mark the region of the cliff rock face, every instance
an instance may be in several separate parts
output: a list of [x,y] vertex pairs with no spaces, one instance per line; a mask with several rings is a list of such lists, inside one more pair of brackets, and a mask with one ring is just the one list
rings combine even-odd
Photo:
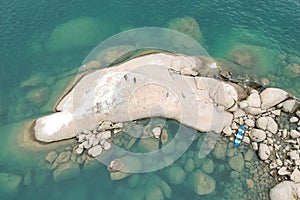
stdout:
[[59,103],[56,108],[57,112],[37,119],[34,126],[35,136],[39,141],[49,142],[72,138],[85,129],[93,130],[101,120],[109,120],[113,122],[122,122],[135,120],[143,118],[159,116],[174,119],[183,124],[203,132],[213,131],[220,133],[224,127],[229,125],[232,120],[232,115],[225,110],[234,108],[238,97],[238,94],[232,83],[226,83],[216,79],[198,76],[195,75],[203,75],[203,71],[208,71],[207,62],[199,58],[189,56],[162,53],[143,56],[130,60],[119,65],[108,68],[96,70],[87,74],[80,79],[73,88]]

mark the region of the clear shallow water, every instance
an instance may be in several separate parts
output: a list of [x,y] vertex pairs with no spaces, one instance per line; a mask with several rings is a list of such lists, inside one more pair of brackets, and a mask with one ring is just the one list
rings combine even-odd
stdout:
[[[131,27],[154,26],[165,27],[169,20],[177,17],[190,16],[194,17],[200,25],[205,41],[204,46],[212,57],[227,58],[231,50],[240,43],[252,46],[260,55],[261,68],[256,68],[256,72],[262,77],[268,76],[273,85],[289,90],[294,94],[300,96],[299,78],[292,79],[288,77],[282,76],[282,68],[290,63],[299,63],[300,50],[299,29],[300,18],[298,1],[263,1],[259,2],[237,1],[231,1],[221,2],[216,0],[210,1],[159,1],[151,5],[146,1],[88,1],[37,1],[2,1],[0,3],[0,55],[1,59],[0,68],[0,110],[1,138],[0,169],[4,172],[12,172],[23,176],[28,171],[32,171],[35,176],[47,181],[34,181],[28,186],[21,187],[17,199],[22,197],[30,199],[35,195],[47,199],[54,199],[64,196],[68,199],[102,199],[114,193],[114,188],[118,187],[125,191],[129,191],[126,180],[119,182],[111,182],[103,166],[81,175],[75,179],[58,184],[53,182],[48,169],[42,164],[38,164],[47,151],[42,152],[13,150],[13,140],[21,130],[17,131],[5,125],[24,120],[29,120],[46,113],[51,112],[53,105],[69,80],[61,81],[67,72],[78,67],[90,50],[102,40],[109,36]],[[52,30],[64,22],[83,17],[94,17],[100,20],[100,25],[95,22],[96,26],[101,32],[101,37],[97,38],[90,36],[88,41],[81,39],[78,43],[66,38],[54,44],[61,47],[57,49],[50,48],[48,43]],[[28,93],[34,88],[30,87],[19,87],[32,75],[36,77],[37,72],[41,74],[36,88],[42,89],[46,87],[45,95],[51,99],[33,103],[28,100]],[[190,191],[173,193],[172,199],[183,199],[188,195],[196,199],[200,199]],[[220,199],[220,192],[202,199]],[[70,33],[75,35],[81,32],[81,28],[71,29]],[[215,173],[214,178],[221,181],[222,176]],[[172,186],[173,191],[180,190],[181,186]],[[287,56],[279,62],[277,58]],[[154,176],[154,173],[141,176]],[[164,172],[157,172],[158,176]],[[219,191],[223,189],[219,184]],[[13,123],[12,127],[19,126]],[[78,24],[86,24],[84,21]],[[230,186],[230,180],[226,183]]]

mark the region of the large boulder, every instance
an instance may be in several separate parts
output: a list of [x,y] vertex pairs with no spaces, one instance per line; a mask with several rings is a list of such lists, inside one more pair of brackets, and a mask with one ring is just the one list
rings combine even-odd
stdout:
[[300,183],[295,183],[292,181],[283,181],[275,186],[271,189],[269,195],[271,200],[298,200],[300,197]]
[[261,106],[262,109],[267,109],[272,107],[280,103],[285,100],[289,97],[289,94],[283,90],[276,88],[268,88],[264,90],[260,93],[260,98],[262,103]]
[[205,195],[211,193],[215,190],[216,184],[215,180],[211,177],[200,170],[196,170],[196,171],[192,173],[189,179],[189,184],[191,185],[192,189],[196,194],[201,195]]

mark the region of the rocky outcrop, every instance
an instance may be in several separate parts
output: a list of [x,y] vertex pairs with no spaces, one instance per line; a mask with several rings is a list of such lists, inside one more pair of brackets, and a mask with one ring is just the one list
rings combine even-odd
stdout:
[[[156,116],[175,119],[183,124],[204,132],[211,131],[220,133],[227,124],[230,123],[232,116],[225,110],[233,107],[238,98],[238,94],[232,85],[212,78],[200,77],[194,77],[183,75],[179,75],[177,71],[173,69],[173,63],[182,63],[184,67],[201,72],[203,66],[196,63],[204,63],[195,57],[164,54],[154,54],[136,58],[117,66],[95,71],[84,76],[64,98],[59,103],[55,109],[59,112],[37,119],[34,128],[36,138],[41,141],[48,142],[56,141],[71,138],[77,135],[77,131],[81,133],[84,129],[91,130],[96,128],[99,120],[109,120],[113,122],[121,122]],[[148,111],[153,109],[153,113]]]

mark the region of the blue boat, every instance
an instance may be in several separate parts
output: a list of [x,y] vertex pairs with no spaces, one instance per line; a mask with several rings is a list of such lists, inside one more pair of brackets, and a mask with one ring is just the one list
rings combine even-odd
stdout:
[[238,131],[235,138],[234,145],[236,147],[238,147],[240,144],[243,138],[244,134],[246,128],[245,125],[242,125],[238,130]]

